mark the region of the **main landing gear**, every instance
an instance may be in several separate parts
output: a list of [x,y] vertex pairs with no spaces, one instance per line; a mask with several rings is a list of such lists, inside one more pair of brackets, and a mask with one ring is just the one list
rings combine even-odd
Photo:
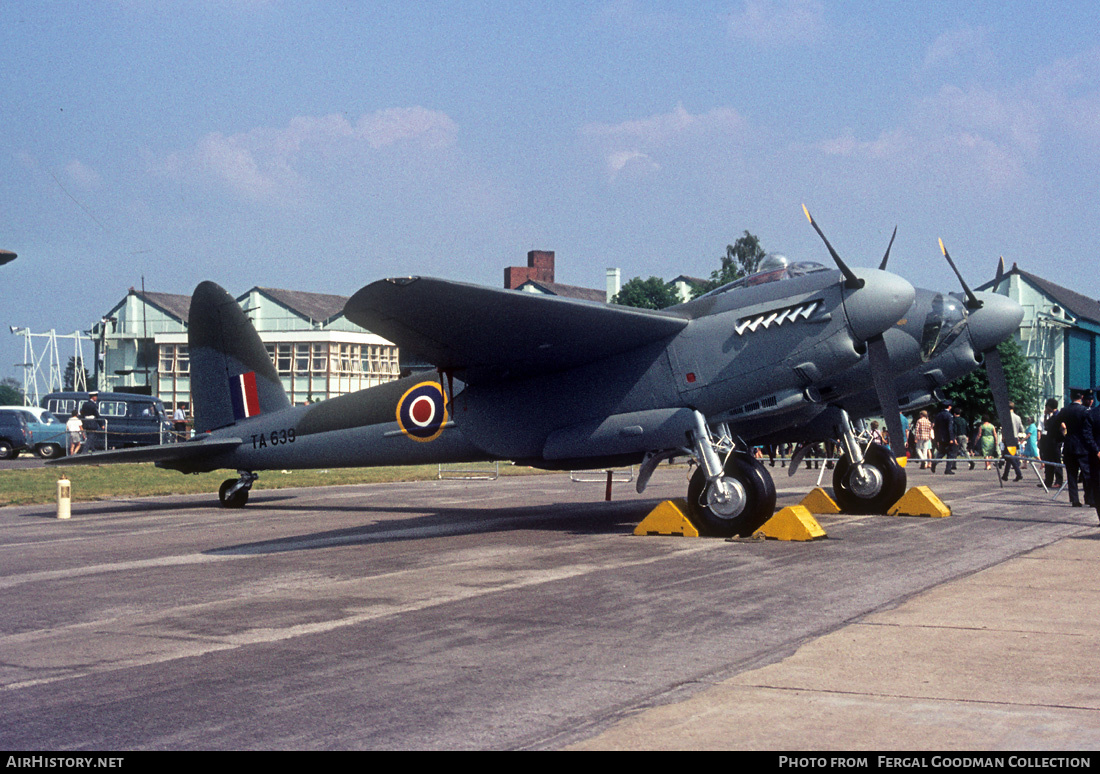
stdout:
[[859,514],[885,514],[906,492],[906,473],[886,447],[875,443],[869,444],[866,449],[862,448],[852,429],[847,413],[843,410],[830,407],[829,411],[835,412],[834,437],[839,438],[844,448],[844,453],[835,466],[833,478],[834,499],[843,512]]
[[252,485],[258,479],[258,475],[250,471],[238,471],[240,478],[236,480],[229,479],[222,483],[219,489],[219,499],[223,508],[243,508],[247,502]]
[[853,464],[848,454],[841,457],[834,468],[833,485],[835,500],[839,508],[845,513],[866,514],[885,514],[906,492],[906,474],[888,450],[881,445],[872,443],[863,454],[862,464]]
[[[718,439],[712,437],[701,414],[695,411],[696,427],[691,436],[699,466],[689,482],[687,501],[695,524],[708,534],[721,537],[750,536],[774,515],[776,496],[774,484],[769,473],[749,452],[735,449],[727,427],[723,425]],[[718,452],[726,453],[724,464]]]

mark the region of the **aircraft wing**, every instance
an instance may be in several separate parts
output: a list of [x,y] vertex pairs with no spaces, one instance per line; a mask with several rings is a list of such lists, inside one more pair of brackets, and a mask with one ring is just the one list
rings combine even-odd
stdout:
[[463,380],[472,383],[487,375],[496,378],[518,377],[567,369],[616,354],[677,334],[689,321],[669,313],[475,285],[425,277],[384,279],[362,288],[347,302],[344,312],[349,320],[396,343],[400,348],[422,356],[439,368],[461,370]]
[[122,463],[156,462],[160,463],[179,462],[202,458],[230,451],[241,445],[242,438],[219,438],[149,446],[94,452],[63,457],[47,462],[47,464],[65,466]]

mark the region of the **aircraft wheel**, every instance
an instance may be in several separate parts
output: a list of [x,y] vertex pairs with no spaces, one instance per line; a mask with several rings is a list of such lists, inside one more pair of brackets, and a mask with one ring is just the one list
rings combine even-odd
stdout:
[[835,501],[843,512],[861,514],[884,514],[904,495],[906,488],[906,474],[886,448],[878,444],[872,444],[866,451],[863,475],[852,465],[846,456],[839,459],[834,469],[833,482]]
[[762,464],[738,454],[730,455],[726,464],[724,478],[729,487],[731,496],[723,500],[714,487],[708,485],[704,471],[700,467],[693,475],[689,484],[687,500],[695,523],[706,534],[719,537],[750,536],[774,514],[776,495],[774,483]]
[[229,490],[237,483],[237,479],[228,479],[219,487],[219,499],[223,507],[228,508],[243,508],[247,502],[250,490],[246,487],[238,490],[231,495],[228,494]]

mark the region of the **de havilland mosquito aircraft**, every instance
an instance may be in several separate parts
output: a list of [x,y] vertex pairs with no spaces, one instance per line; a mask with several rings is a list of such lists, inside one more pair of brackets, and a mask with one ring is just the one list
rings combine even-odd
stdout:
[[[346,303],[346,318],[424,357],[437,367],[437,376],[416,375],[309,406],[291,407],[260,337],[232,297],[214,283],[202,282],[193,293],[188,332],[196,441],[67,457],[62,464],[150,461],[185,473],[235,468],[240,478],[224,482],[218,495],[226,507],[244,506],[257,471],[272,469],[407,464],[501,459],[551,469],[598,468],[641,461],[642,486],[660,461],[676,456],[692,457],[699,465],[688,487],[688,504],[701,527],[716,535],[750,534],[773,514],[776,491],[768,473],[737,438],[738,419],[764,406],[774,418],[814,399],[813,386],[869,357],[873,371],[893,372],[881,338],[912,306],[915,291],[903,278],[879,269],[851,269],[830,249],[837,269],[810,263],[784,267],[782,282],[734,283],[674,309],[652,311],[522,293],[425,277],[387,278],[364,287]],[[869,470],[871,461],[855,460],[854,469]]]

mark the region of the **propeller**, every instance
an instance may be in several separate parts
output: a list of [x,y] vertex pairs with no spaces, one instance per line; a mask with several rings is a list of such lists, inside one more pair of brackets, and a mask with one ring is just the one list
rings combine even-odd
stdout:
[[[1017,449],[1015,441],[1007,383],[1000,354],[995,345],[980,353],[985,365],[990,388],[1005,444],[1010,454],[1015,455]],[[941,251],[959,280],[967,299],[966,306],[968,312],[974,312],[983,308],[984,304],[967,285],[944,245],[943,240],[939,239]]]
[[851,268],[847,266],[834,249],[829,242],[822,231],[813,219],[804,203],[803,210],[810,223],[823,241],[832,257],[840,270],[844,275],[846,279],[845,286],[852,289],[862,288],[864,285],[864,281],[855,275]]
[[[904,434],[898,402],[898,397],[888,350],[883,334],[879,333],[867,340],[868,358],[877,397],[882,410],[894,453],[899,465],[904,466],[906,458],[904,451]],[[846,278],[845,286],[852,289],[862,288],[865,284],[842,260],[803,204],[804,213]],[[897,230],[896,226],[879,269],[884,271]]]
[[949,265],[959,280],[967,299],[966,304],[967,311],[972,311],[981,308],[983,304],[969,287],[966,283],[957,267],[951,258],[941,238],[939,244],[942,252]]
[[895,226],[894,230],[884,256],[879,266],[879,269],[884,271],[887,265],[891,248],[897,233],[897,226]]

